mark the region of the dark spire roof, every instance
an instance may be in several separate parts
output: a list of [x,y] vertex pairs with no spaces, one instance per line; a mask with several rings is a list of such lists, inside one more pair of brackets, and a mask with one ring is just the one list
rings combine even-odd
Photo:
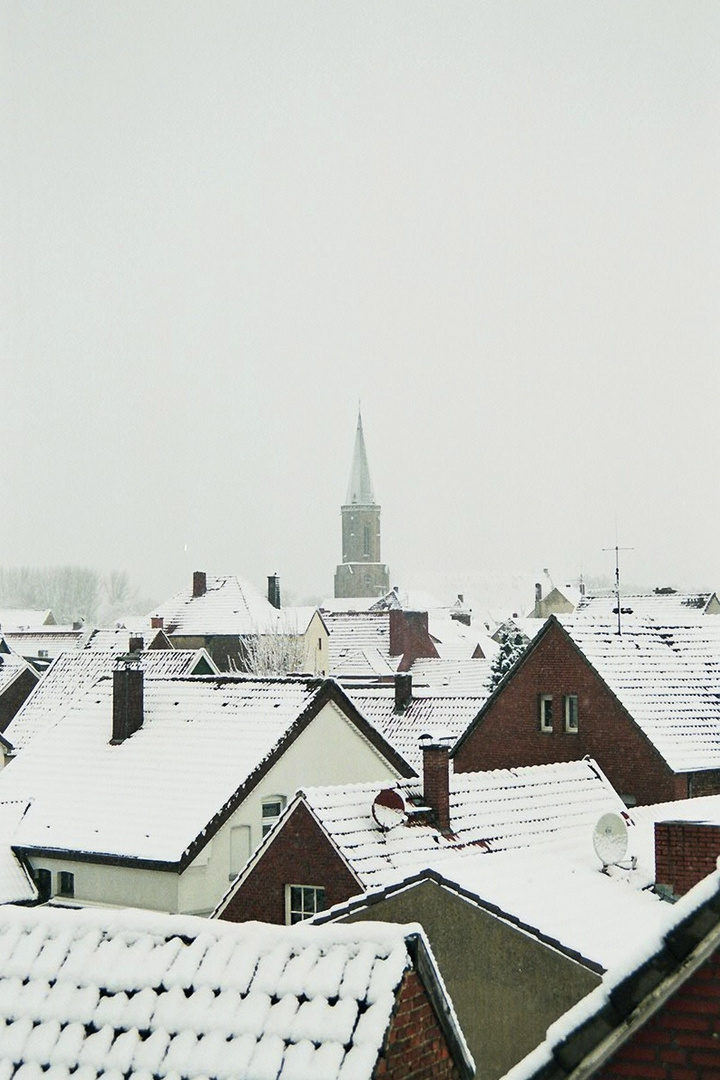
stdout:
[[359,409],[352,466],[346,500],[346,504],[374,505],[375,499],[368,465],[360,410]]

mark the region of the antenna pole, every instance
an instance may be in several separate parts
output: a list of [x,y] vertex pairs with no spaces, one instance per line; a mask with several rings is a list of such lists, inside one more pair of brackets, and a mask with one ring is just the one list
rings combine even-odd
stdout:
[[622,633],[621,614],[620,570],[619,569],[619,551],[622,550],[624,551],[635,550],[631,548],[620,548],[616,542],[614,548],[603,548],[604,552],[614,550],[615,554],[615,590],[617,609],[617,632],[620,637]]

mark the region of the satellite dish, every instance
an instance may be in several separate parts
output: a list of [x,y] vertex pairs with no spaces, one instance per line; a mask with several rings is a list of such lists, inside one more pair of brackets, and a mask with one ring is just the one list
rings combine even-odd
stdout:
[[376,823],[384,832],[404,822],[406,818],[406,809],[404,800],[401,794],[393,789],[382,789],[376,797],[372,805],[372,815]]
[[609,812],[601,816],[596,825],[593,832],[593,844],[596,855],[605,866],[620,863],[626,855],[628,844],[628,832],[626,823],[622,816],[616,813]]

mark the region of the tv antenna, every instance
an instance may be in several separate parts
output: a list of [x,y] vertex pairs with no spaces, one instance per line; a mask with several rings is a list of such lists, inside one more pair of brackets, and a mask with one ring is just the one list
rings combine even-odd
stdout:
[[603,551],[610,551],[614,550],[615,554],[615,588],[617,619],[617,631],[618,635],[622,635],[621,612],[620,573],[619,566],[619,551],[630,551],[634,548],[619,547],[617,541],[617,536],[614,548],[604,548]]

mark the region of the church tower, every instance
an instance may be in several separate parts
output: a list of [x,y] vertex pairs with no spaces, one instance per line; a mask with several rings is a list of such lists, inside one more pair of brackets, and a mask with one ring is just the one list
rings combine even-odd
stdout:
[[389,591],[389,568],[381,562],[380,533],[380,506],[376,504],[367,460],[361,415],[359,410],[350,480],[345,504],[341,506],[342,528],[342,562],[336,569],[334,594],[336,598],[345,597],[381,597]]

